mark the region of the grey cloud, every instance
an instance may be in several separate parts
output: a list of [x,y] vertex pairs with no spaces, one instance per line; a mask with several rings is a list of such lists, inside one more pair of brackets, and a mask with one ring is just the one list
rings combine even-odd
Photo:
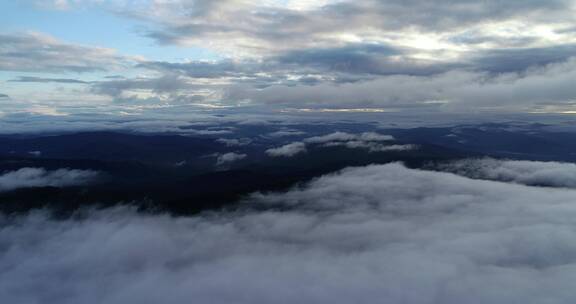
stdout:
[[[148,21],[150,25],[148,35],[162,44],[171,43],[208,48],[233,59],[214,61],[171,62],[137,60],[115,54],[113,50],[68,44],[40,34],[0,35],[0,69],[18,71],[39,71],[52,72],[112,70],[119,67],[136,66],[152,76],[132,78],[108,78],[104,81],[90,83],[89,93],[110,96],[118,103],[173,104],[221,102],[232,105],[247,104],[315,108],[355,108],[388,107],[396,109],[415,109],[467,110],[474,108],[529,110],[550,105],[561,107],[572,104],[575,94],[568,82],[575,75],[569,70],[575,49],[568,32],[557,33],[561,38],[549,39],[530,29],[511,38],[506,34],[499,35],[500,22],[509,22],[513,33],[520,28],[534,29],[544,24],[551,31],[560,28],[571,29],[573,1],[563,0],[489,1],[453,0],[418,1],[352,0],[327,2],[312,9],[297,10],[290,6],[290,2],[266,1],[225,0],[221,1],[179,0],[175,1],[145,1],[136,6],[131,2],[90,1],[90,5],[104,5],[118,13]],[[20,81],[75,83],[74,79],[29,77]],[[80,6],[84,1],[75,1],[70,7]],[[565,65],[564,69],[550,66]]]
[[114,96],[121,96],[125,91],[132,90],[149,90],[158,93],[175,93],[178,91],[194,88],[195,87],[191,85],[184,79],[175,75],[165,75],[157,78],[146,78],[124,79],[119,79],[103,81],[94,83],[91,89],[93,93]]
[[[570,29],[573,1],[564,0],[488,1],[473,1],[469,0],[399,1],[377,0],[320,2],[326,4],[303,10],[294,9],[289,2],[277,6],[279,1],[224,0],[220,1],[181,0],[175,1],[145,1],[137,6],[125,1],[114,4],[109,1],[88,3],[92,5],[104,5],[118,13],[150,22],[148,35],[161,43],[178,43],[208,48],[219,53],[230,52],[230,59],[214,61],[170,62],[136,60],[115,54],[113,50],[68,44],[40,34],[0,35],[0,69],[22,71],[93,71],[133,65],[154,75],[130,79],[115,78],[91,84],[90,93],[112,96],[119,103],[184,103],[211,101],[305,107],[341,107],[450,108],[449,103],[457,103],[452,109],[479,106],[530,107],[545,104],[564,105],[573,99],[573,92],[565,84],[566,70],[540,83],[540,91],[523,94],[520,90],[533,74],[532,70],[569,61],[575,49],[569,38],[548,39],[532,31],[509,38],[490,27],[494,22],[509,21],[514,31],[519,27],[536,28],[540,25]],[[29,77],[18,81],[76,83],[74,79]],[[433,41],[428,45],[419,47],[418,38],[425,42],[427,36]],[[483,91],[489,92],[481,101],[478,94]],[[141,90],[148,94],[133,94],[130,90]],[[78,1],[69,7],[80,6],[83,1]],[[560,82],[556,85],[551,83],[554,79]]]
[[[530,70],[556,63],[569,62],[575,48],[567,39],[547,40],[534,33],[512,36],[494,34],[486,25],[492,22],[509,21],[532,27],[570,22],[571,1],[518,1],[511,3],[499,1],[402,1],[337,1],[313,10],[296,10],[288,8],[272,7],[249,1],[234,1],[214,2],[209,5],[194,1],[157,4],[169,13],[156,20],[163,28],[152,31],[156,38],[163,36],[172,43],[182,42],[202,46],[208,39],[217,50],[231,50],[235,54],[251,53],[251,56],[236,55],[237,59],[217,62],[189,62],[185,63],[145,62],[140,67],[191,78],[220,78],[231,83],[215,89],[224,94],[223,100],[248,100],[259,104],[298,105],[313,107],[376,107],[383,106],[432,108],[447,103],[464,101],[457,106],[472,107],[485,101],[491,109],[501,102],[505,108],[526,102],[530,107],[537,103],[565,103],[571,93],[555,96],[561,90],[551,89],[542,92],[555,92],[539,101],[521,96],[512,101],[510,91],[478,101],[478,87],[486,88],[486,83],[503,73],[502,84],[490,83],[488,89],[502,90],[506,86],[511,87],[506,78],[509,73],[531,73]],[[461,45],[453,48],[426,50],[405,46],[402,31],[446,36],[440,41]],[[335,37],[348,35],[367,38],[347,40]],[[181,12],[186,12],[195,18],[181,18]],[[172,18],[165,17],[176,9],[178,13]],[[457,79],[462,74],[470,83]]]
[[76,79],[62,78],[45,78],[39,77],[25,76],[21,76],[16,79],[9,80],[9,82],[25,82],[38,83],[36,82],[43,83],[59,83],[80,84],[86,84],[90,82],[88,82]]
[[53,187],[62,187],[82,185],[93,182],[97,179],[99,175],[98,172],[89,170],[63,169],[51,170],[46,170],[42,168],[21,168],[20,170],[5,172],[0,175],[0,192],[11,191],[19,188],[40,187],[52,186]]
[[[70,115],[62,116],[45,115],[22,112],[5,115],[0,120],[0,134],[18,134],[47,133],[47,134],[104,130],[111,131],[134,131],[146,133],[151,132],[170,132],[178,134],[188,133],[195,134],[201,130],[189,128],[196,126],[189,120],[206,121],[210,118],[197,112],[198,109],[192,107],[172,106],[176,110],[168,114],[162,115],[158,109],[154,107],[150,110],[142,110],[121,105],[111,106],[111,114],[105,114],[95,111],[91,113],[86,111],[82,108],[71,111]],[[116,114],[125,111],[136,111],[142,115],[137,118]]]
[[477,77],[473,81],[465,82],[445,90],[449,98],[465,106],[499,106],[526,107],[551,104],[556,105],[569,104],[576,95],[576,88],[570,84],[570,80],[576,73],[576,56],[566,61],[533,68],[521,73],[511,73],[501,74],[495,77]]
[[59,41],[52,37],[43,34],[35,33],[25,33],[23,34],[0,34],[0,70],[8,71],[39,72],[89,72],[113,69],[128,66],[132,61],[132,59],[118,55],[114,50],[105,48],[84,46],[66,43]]
[[10,96],[9,95],[0,93],[0,99],[10,99]]
[[388,75],[395,74],[418,75],[429,75],[439,73],[460,66],[456,64],[436,63],[427,62],[423,60],[408,59],[404,58],[411,51],[387,45],[374,44],[351,44],[343,47],[331,48],[310,48],[302,50],[291,51],[270,60],[276,61],[281,64],[286,64],[295,66],[306,71],[306,69],[318,72],[323,71],[339,72],[343,73],[356,74]]
[[576,33],[576,26],[568,26],[570,27],[565,27],[561,29],[559,29],[554,32],[562,34],[565,33]]
[[[141,63],[139,67],[161,72],[168,77],[180,77],[189,79],[194,81],[200,78],[219,79],[233,83],[244,84],[257,88],[263,88],[271,85],[280,83],[288,85],[311,84],[321,81],[318,77],[308,76],[311,72],[316,73],[321,72],[312,67],[300,66],[296,66],[279,61],[273,58],[269,58],[261,61],[247,60],[225,60],[213,62],[197,61],[182,63],[160,62],[149,62]],[[293,75],[299,79],[288,79],[287,74]]]
[[512,47],[521,48],[531,44],[537,41],[537,37],[529,36],[507,37],[502,37],[492,36],[485,34],[480,31],[476,31],[474,32],[467,32],[450,37],[448,41],[456,44],[472,46],[481,44],[492,43],[496,44],[502,47]]
[[[347,82],[353,79],[362,79],[368,76],[401,74],[408,75],[430,75],[440,73],[458,67],[464,67],[464,64],[448,63],[435,63],[423,60],[408,59],[401,56],[407,51],[376,43],[367,43],[365,44],[350,44],[345,46],[333,48],[313,48],[284,52],[257,61],[248,59],[235,61],[227,60],[212,62],[196,61],[184,63],[156,62],[146,62],[139,64],[139,67],[159,71],[166,74],[175,74],[192,78],[229,78],[236,83],[244,83],[262,88],[275,84],[298,85],[312,85],[326,81]],[[290,80],[286,75],[293,76]]]
[[443,171],[451,172],[472,178],[518,183],[528,185],[555,187],[563,187],[576,188],[576,164],[569,163],[530,161],[508,160],[500,160],[487,158],[481,159],[469,159],[452,162],[447,164],[439,165],[437,168]]
[[337,1],[314,10],[296,11],[291,9],[264,7],[253,2],[241,1],[228,1],[210,5],[208,9],[196,10],[196,1],[182,2],[178,9],[178,13],[184,11],[193,12],[195,18],[178,18],[178,14],[172,14],[159,21],[164,28],[153,30],[149,35],[163,43],[182,43],[192,41],[200,46],[206,37],[212,37],[224,42],[234,42],[238,45],[266,52],[271,49],[309,47],[316,43],[336,44],[334,40],[328,37],[336,33],[364,33],[368,35],[375,30],[389,31],[410,28],[433,32],[455,30],[482,23],[505,20],[528,20],[534,22],[569,20],[572,1],[564,0],[545,1],[537,0],[505,2],[493,0],[479,2],[466,0],[458,1],[443,0],[427,1],[389,1],[370,0],[366,1]]
[[330,107],[334,108],[345,107],[361,108],[380,107],[401,108],[430,107],[450,109],[493,108],[524,110],[537,108],[541,106],[569,104],[576,95],[576,87],[571,84],[575,76],[575,59],[531,69],[521,73],[492,74],[468,71],[452,71],[432,76],[418,76],[396,75],[344,84],[325,83],[309,86],[289,87],[291,86],[275,85],[258,90],[242,85],[231,86],[227,92],[229,98],[251,100],[256,103],[285,106],[317,108]]
[[[269,63],[256,65],[242,62],[229,63],[191,63],[175,64],[163,62],[147,63],[148,67],[163,72],[163,76],[152,78],[122,79],[92,83],[92,92],[117,97],[131,90],[142,90],[170,97],[162,102],[180,102],[193,99],[201,101],[207,98],[229,103],[247,101],[257,104],[318,108],[325,107],[393,107],[397,108],[453,106],[457,107],[515,107],[524,109],[542,104],[562,104],[570,101],[575,95],[573,86],[567,83],[573,76],[574,59],[566,56],[571,56],[570,47],[563,48],[523,49],[478,53],[458,69],[456,65],[420,65],[414,62],[405,67],[395,62],[390,70],[375,63],[333,60],[329,57],[324,60],[313,60],[317,54],[309,58],[296,59],[295,53],[285,58],[270,59]],[[222,78],[225,82],[218,84],[198,83],[194,78]]]
[[412,0],[400,2],[394,1],[368,1],[369,5],[364,5],[360,2],[354,2],[353,6],[364,10],[368,13],[372,12],[380,16],[394,17],[382,20],[385,25],[399,27],[416,26],[425,30],[429,28],[440,30],[456,27],[458,28],[481,22],[510,19],[515,17],[519,18],[534,19],[541,18],[540,14],[550,14],[548,18],[560,15],[566,16],[566,12],[571,6],[572,2],[567,0],[558,0],[548,1],[536,0],[505,2],[494,0],[479,2],[471,0],[461,0],[457,1],[447,0],[438,0],[422,2],[417,0]]
[[576,191],[564,189],[549,189],[470,179],[450,174],[406,169],[398,164],[347,169],[337,174],[322,177],[303,187],[284,193],[255,195],[246,202],[247,207],[283,207],[281,211],[249,211],[201,217],[178,217],[138,214],[122,209],[90,212],[75,220],[55,220],[38,213],[20,217],[2,217],[0,235],[0,297],[10,303],[40,302],[45,303],[191,303],[374,303],[375,299],[386,299],[386,303],[445,304],[468,303],[575,303],[576,294],[572,288],[576,261],[575,231],[574,227]]
[[110,76],[106,76],[103,78],[108,79],[125,79],[126,77],[119,75],[108,75]]
[[521,72],[527,69],[556,63],[564,62],[575,56],[576,52],[576,45],[563,45],[561,46],[534,48],[523,48],[499,49],[480,52],[477,57],[471,60],[471,65],[482,71],[487,71],[499,73],[514,72]]
[[[199,4],[194,1],[180,3],[179,11],[193,12],[194,18],[165,18],[158,22],[164,27],[154,31],[153,35],[171,37],[169,41],[203,45],[208,38],[221,50],[231,50],[236,53],[255,53],[260,60],[212,63],[147,63],[143,65],[167,73],[173,71],[189,77],[232,78],[232,86],[223,88],[229,100],[252,100],[260,104],[301,105],[313,107],[376,107],[380,106],[433,107],[433,102],[450,102],[467,98],[466,92],[448,93],[462,84],[462,80],[445,78],[475,71],[477,82],[483,82],[485,72],[495,73],[524,72],[536,67],[568,60],[575,48],[562,42],[540,41],[543,38],[533,33],[509,39],[484,29],[483,25],[491,22],[510,21],[533,26],[571,21],[572,1],[563,0],[547,1],[534,0],[507,2],[493,0],[487,1],[383,1],[370,0],[366,1],[336,1],[316,9],[299,11],[288,8],[269,7],[246,1],[229,1],[200,6],[200,10],[193,8]],[[421,33],[443,34],[448,42],[461,44],[458,57],[451,57],[451,49],[425,52],[426,61],[418,53],[421,49],[411,49],[402,43],[403,31],[416,31]],[[510,94],[486,99],[491,107],[500,102],[499,98],[510,99]],[[348,35],[366,38],[356,43],[335,37]],[[473,95],[476,84],[468,83],[463,85]],[[470,96],[474,101],[466,104],[473,107],[478,96]],[[564,102],[566,96],[561,96],[552,102]],[[487,42],[492,45],[480,48],[476,45]],[[539,40],[544,47],[533,47]],[[518,98],[513,102],[522,103],[524,98]],[[542,92],[557,92],[553,89]],[[390,31],[400,31],[395,35]]]
[[286,106],[318,108],[327,107],[354,107],[358,108],[386,106],[399,106],[413,104],[441,94],[432,86],[435,78],[392,76],[377,79],[341,84],[321,83],[316,85],[295,87],[291,86],[275,85],[257,90],[248,86],[236,85],[227,89],[228,99],[243,99],[250,100],[256,103]]
[[[195,78],[219,78],[231,76],[239,76],[247,72],[245,70],[249,65],[249,63],[244,63],[239,65],[231,61],[223,60],[224,61],[212,62],[197,61],[186,63],[174,63],[157,61],[155,62],[145,62],[138,65],[138,67],[172,73],[178,73]],[[257,71],[253,70],[254,74]]]

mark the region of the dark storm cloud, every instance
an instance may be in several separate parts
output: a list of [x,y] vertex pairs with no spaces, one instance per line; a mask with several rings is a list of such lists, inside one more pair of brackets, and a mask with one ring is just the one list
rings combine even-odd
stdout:
[[43,78],[41,77],[23,76],[18,77],[20,78],[9,80],[9,82],[20,82],[41,83],[58,83],[79,84],[86,84],[90,82],[88,82],[76,79],[62,78]]

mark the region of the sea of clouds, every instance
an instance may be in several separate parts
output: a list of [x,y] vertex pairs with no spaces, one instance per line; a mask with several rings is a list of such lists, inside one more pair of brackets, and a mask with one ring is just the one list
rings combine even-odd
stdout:
[[194,217],[142,214],[123,208],[84,212],[68,220],[53,220],[43,211],[15,217],[5,216],[0,219],[0,299],[7,303],[140,303],[415,303],[471,303],[575,303],[576,253],[576,190],[538,187],[502,182],[473,179],[449,173],[409,169],[398,163],[345,169],[335,174],[327,175],[287,192],[255,194],[245,200],[243,211],[207,214]]

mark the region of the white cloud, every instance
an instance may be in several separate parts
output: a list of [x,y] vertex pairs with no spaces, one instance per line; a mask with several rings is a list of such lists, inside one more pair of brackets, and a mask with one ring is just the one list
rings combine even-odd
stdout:
[[265,136],[270,137],[276,138],[280,137],[287,137],[298,136],[306,134],[307,133],[299,130],[295,130],[287,129],[285,130],[281,130],[273,132],[270,133]]
[[317,145],[321,147],[334,147],[339,146],[354,149],[365,149],[371,152],[373,152],[407,151],[417,149],[417,145],[386,145],[381,143],[384,142],[393,141],[394,137],[389,135],[385,135],[373,132],[366,132],[358,134],[355,134],[337,131],[326,135],[310,137],[305,139],[301,142],[295,142],[276,148],[266,150],[266,153],[270,156],[276,157],[280,156],[285,157],[290,157],[300,153],[306,152],[309,145]]
[[384,145],[377,143],[373,142],[359,141],[354,140],[350,141],[343,142],[339,141],[333,142],[329,142],[322,145],[324,147],[338,147],[336,146],[344,147],[352,149],[365,149],[371,152],[380,152],[403,151],[408,151],[417,149],[419,146],[410,144],[404,145],[400,145],[396,144],[392,145]]
[[15,171],[4,172],[4,173],[0,175],[0,192],[9,191],[21,188],[36,187],[43,187],[47,186],[58,187],[76,186],[94,182],[98,176],[98,172],[90,170],[64,169],[50,170],[46,170],[42,168],[22,168]]
[[343,132],[335,132],[327,135],[311,137],[304,140],[305,143],[310,144],[318,144],[324,147],[336,147],[338,146],[353,149],[365,149],[371,152],[380,152],[403,151],[413,150],[419,148],[415,145],[385,145],[380,142],[386,142],[395,140],[393,136],[370,132],[366,132],[359,134],[354,134]]
[[300,142],[295,142],[276,148],[272,148],[265,151],[269,156],[274,157],[290,157],[301,153],[305,153],[307,151],[306,146],[304,143]]
[[185,131],[188,132],[192,134],[201,135],[220,135],[229,134],[233,133],[233,131],[228,129],[210,130],[199,130],[189,129]]
[[318,136],[311,137],[304,140],[307,143],[316,143],[314,144],[325,143],[335,141],[346,141],[353,140],[357,138],[357,135],[352,134],[344,132],[335,132],[326,135]]
[[227,165],[234,162],[241,160],[247,157],[247,154],[243,154],[231,152],[227,153],[226,153],[218,155],[216,165],[219,166]]
[[253,142],[252,141],[250,138],[230,139],[224,138],[220,138],[216,140],[216,141],[230,147],[233,146],[244,146],[248,145]]
[[510,182],[528,185],[576,188],[576,164],[570,163],[533,161],[505,160],[500,160],[489,158],[484,158],[480,159],[468,159],[457,161],[437,166],[440,170],[447,171],[473,178]]
[[0,297],[8,303],[171,303],[373,303],[383,298],[388,303],[434,304],[527,303],[574,303],[576,296],[572,286],[575,278],[576,246],[573,241],[576,237],[576,191],[569,189],[551,189],[470,179],[450,174],[406,169],[398,164],[346,169],[340,173],[320,178],[302,188],[283,193],[253,196],[247,203],[262,206],[283,206],[282,211],[251,211],[207,217],[173,218],[161,215],[139,215],[126,210],[111,210],[94,212],[74,220],[54,220],[37,213],[17,218],[0,218]]
[[394,140],[394,137],[390,135],[385,135],[373,132],[365,132],[361,134],[360,135],[359,139],[362,141],[369,141],[367,142],[376,141],[389,141]]
[[326,135],[320,136],[311,137],[304,140],[307,143],[319,144],[323,143],[343,141],[353,141],[355,140],[364,142],[391,141],[395,138],[389,135],[384,135],[372,132],[366,132],[359,134],[354,134],[343,132],[335,132]]

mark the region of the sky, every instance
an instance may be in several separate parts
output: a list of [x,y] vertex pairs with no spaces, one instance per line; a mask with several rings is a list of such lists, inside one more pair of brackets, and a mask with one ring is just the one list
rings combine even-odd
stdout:
[[[0,198],[48,194],[64,199],[53,206],[74,206],[95,197],[128,196],[140,184],[152,193],[183,189],[185,195],[202,198],[203,189],[223,185],[223,194],[232,198],[233,181],[251,173],[275,190],[246,194],[230,208],[188,216],[173,216],[160,212],[140,212],[124,205],[101,209],[82,208],[68,217],[52,217],[48,209],[13,216],[0,213],[0,298],[10,303],[373,303],[383,298],[390,303],[430,304],[445,303],[575,303],[576,257],[576,163],[483,158],[435,162],[450,157],[489,154],[523,157],[574,159],[571,146],[557,144],[576,130],[572,114],[576,114],[576,0],[5,0],[0,2],[0,134],[9,142],[46,142],[44,151],[32,143],[21,151],[7,149],[4,167],[16,170],[0,172]],[[350,167],[278,190],[285,182],[345,164],[386,161],[397,158],[423,164],[419,170],[398,162]],[[56,138],[52,153],[49,135],[85,131],[129,131],[179,135],[175,137],[138,137],[138,144],[120,142],[142,134],[89,133]],[[167,205],[195,209],[178,202],[178,193],[166,195]],[[374,159],[355,152],[344,153],[339,148],[375,153]],[[252,176],[237,189],[251,189]],[[197,206],[213,203],[211,194]],[[103,150],[91,151],[101,138]]]
[[262,109],[267,111],[306,110],[355,110],[421,113],[442,112],[570,113],[575,111],[576,93],[576,0],[469,1],[465,0],[399,1],[373,0],[356,1],[342,0],[253,0],[17,0],[0,2],[0,116],[28,113],[43,115],[69,115],[86,112],[113,113],[129,113],[145,108],[186,107],[197,109]]

